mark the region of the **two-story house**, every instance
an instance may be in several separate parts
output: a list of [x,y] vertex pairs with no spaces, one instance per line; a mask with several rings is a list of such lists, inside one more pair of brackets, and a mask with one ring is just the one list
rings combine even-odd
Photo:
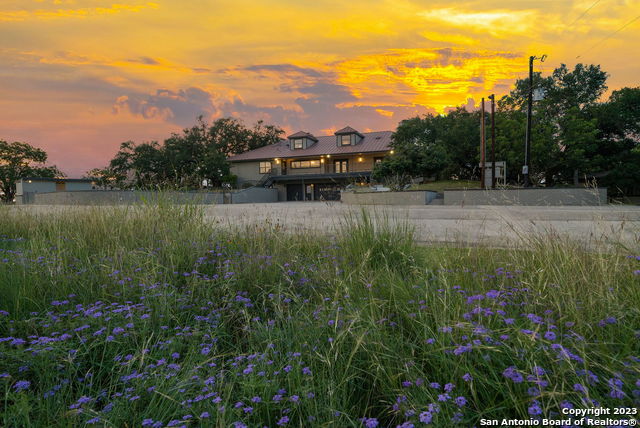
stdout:
[[392,131],[361,133],[350,127],[344,127],[333,135],[317,137],[305,132],[298,132],[277,143],[230,157],[231,169],[232,173],[237,176],[239,186],[247,183],[264,186],[273,186],[279,190],[279,201],[310,200],[338,200],[342,189],[348,184],[369,182],[374,165],[385,157],[393,153],[390,146]]

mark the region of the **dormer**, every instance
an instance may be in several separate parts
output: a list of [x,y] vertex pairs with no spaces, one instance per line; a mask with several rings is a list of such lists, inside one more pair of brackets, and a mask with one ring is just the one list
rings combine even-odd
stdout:
[[301,131],[287,137],[289,141],[289,146],[291,150],[298,150],[305,149],[310,147],[318,141],[312,134],[305,132]]
[[338,147],[347,146],[353,146],[358,144],[365,137],[356,130],[348,126],[335,132],[336,138],[336,143]]

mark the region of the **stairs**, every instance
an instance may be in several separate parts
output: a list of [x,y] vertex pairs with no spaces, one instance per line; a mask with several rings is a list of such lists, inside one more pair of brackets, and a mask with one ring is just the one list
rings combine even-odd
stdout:
[[256,187],[266,187],[270,186],[273,182],[273,176],[270,174],[264,174],[261,178],[256,184]]

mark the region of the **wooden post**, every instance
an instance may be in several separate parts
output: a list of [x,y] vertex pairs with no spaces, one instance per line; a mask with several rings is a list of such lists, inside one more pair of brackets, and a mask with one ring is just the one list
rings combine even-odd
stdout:
[[484,96],[481,101],[481,151],[480,155],[481,171],[481,188],[485,190],[485,130],[485,111]]
[[496,170],[495,159],[495,94],[490,95],[491,103],[491,160],[492,164],[491,173],[491,188],[494,189],[496,188],[496,178],[495,174]]

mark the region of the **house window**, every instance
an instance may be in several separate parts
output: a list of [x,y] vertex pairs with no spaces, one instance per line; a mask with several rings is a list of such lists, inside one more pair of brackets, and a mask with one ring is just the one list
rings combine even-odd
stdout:
[[347,173],[348,171],[348,160],[344,159],[346,160],[338,160],[334,161],[334,169],[336,173]]
[[270,161],[266,161],[268,162],[260,162],[259,165],[259,173],[262,174],[266,174],[271,173],[272,169],[272,166]]
[[303,149],[303,139],[292,139],[293,149]]
[[316,168],[320,167],[320,160],[304,160],[302,161],[292,161],[291,164],[291,168],[293,169],[312,168]]
[[340,137],[339,135],[340,141],[340,145],[342,146],[351,145],[351,135],[341,135]]

